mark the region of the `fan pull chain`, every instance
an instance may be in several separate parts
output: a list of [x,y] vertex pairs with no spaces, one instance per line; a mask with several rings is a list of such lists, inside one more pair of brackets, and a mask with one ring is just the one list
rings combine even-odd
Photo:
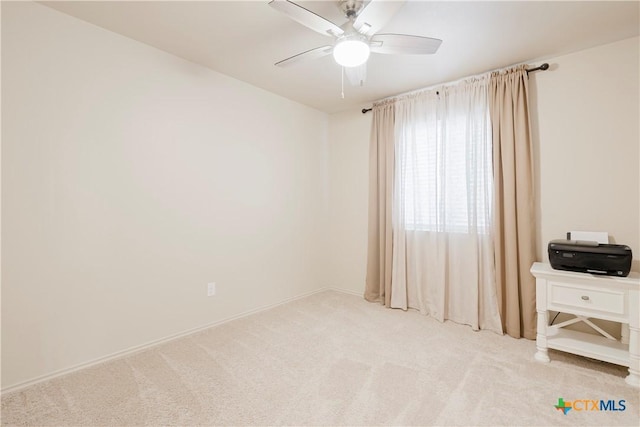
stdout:
[[343,99],[345,98],[344,93],[344,67],[341,67],[342,72],[341,75],[341,98]]

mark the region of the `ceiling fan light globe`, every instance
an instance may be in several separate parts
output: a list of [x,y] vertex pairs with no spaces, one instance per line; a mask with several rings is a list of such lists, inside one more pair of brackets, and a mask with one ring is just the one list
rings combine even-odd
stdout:
[[340,65],[346,67],[356,67],[365,63],[370,55],[370,49],[368,43],[359,39],[347,39],[338,41],[334,47],[333,54],[335,61]]

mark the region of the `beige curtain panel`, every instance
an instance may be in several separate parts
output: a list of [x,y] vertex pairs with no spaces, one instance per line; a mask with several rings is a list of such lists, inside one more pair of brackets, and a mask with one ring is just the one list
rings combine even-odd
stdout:
[[367,301],[383,303],[387,308],[390,304],[391,286],[392,246],[393,241],[391,215],[393,195],[394,155],[394,137],[395,109],[393,103],[381,103],[373,106],[373,119],[370,140],[370,170],[369,193],[368,256],[365,293],[364,297]]
[[503,334],[495,286],[492,232],[493,188],[491,131],[488,100],[488,75],[435,90],[422,91],[416,96],[403,97],[395,102],[395,176],[393,216],[393,256],[391,290],[391,307],[404,309],[413,308],[442,322],[448,320],[471,326],[475,330],[484,329]]
[[529,112],[528,78],[525,65],[509,70],[492,73],[489,85],[489,100],[493,133],[494,171],[494,233],[496,280],[503,329],[509,336],[536,339],[535,281],[529,270],[535,259],[535,226],[533,176],[533,161]]

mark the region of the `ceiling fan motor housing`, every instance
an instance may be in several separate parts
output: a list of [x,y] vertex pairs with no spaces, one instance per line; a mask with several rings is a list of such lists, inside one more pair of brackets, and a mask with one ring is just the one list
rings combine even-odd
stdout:
[[362,0],[340,0],[338,5],[341,11],[345,14],[348,19],[354,19],[363,7],[364,1]]

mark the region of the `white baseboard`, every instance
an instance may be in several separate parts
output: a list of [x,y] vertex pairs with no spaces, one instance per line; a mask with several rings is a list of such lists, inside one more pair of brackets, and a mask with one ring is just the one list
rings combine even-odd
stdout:
[[103,363],[124,357],[195,333],[241,318],[251,315],[297,300],[308,297],[312,295],[330,290],[349,294],[361,296],[361,295],[351,291],[334,287],[326,287],[288,298],[282,301],[257,308],[194,328],[155,340],[120,351],[66,368],[62,369],[1,389],[0,394],[5,394],[15,392],[36,384],[46,381]]
[[331,290],[347,294],[353,295],[364,298],[363,297],[364,292],[362,291],[358,292],[351,290],[341,288],[332,286],[322,289],[325,290]]

